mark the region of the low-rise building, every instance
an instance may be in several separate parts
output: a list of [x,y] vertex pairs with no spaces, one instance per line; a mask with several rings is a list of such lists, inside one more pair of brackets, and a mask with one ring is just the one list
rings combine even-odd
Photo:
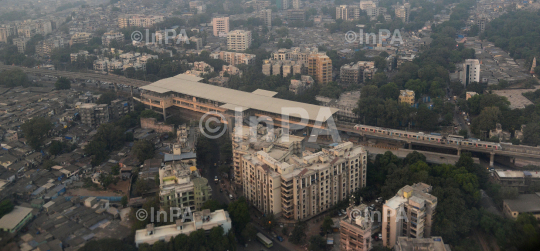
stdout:
[[115,41],[119,43],[119,46],[124,40],[124,34],[120,32],[109,31],[109,32],[104,33],[101,38],[102,40],[102,45],[105,46],[109,46],[112,41]]
[[4,215],[0,220],[0,229],[6,232],[14,233],[21,229],[33,216],[32,212],[32,208],[23,207],[19,206],[15,206],[12,211]]
[[[340,221],[339,227],[340,235],[340,250],[345,251],[368,251],[372,249],[372,240],[371,236],[372,232],[372,224],[367,205],[363,204],[356,206],[353,204],[347,208],[347,214]],[[352,202],[354,203],[354,197],[352,197]]]
[[151,245],[158,241],[169,241],[176,236],[180,234],[184,234],[189,236],[190,233],[201,229],[208,231],[215,227],[222,227],[224,231],[224,235],[228,233],[232,226],[231,220],[227,211],[222,210],[218,210],[211,212],[207,209],[200,212],[193,212],[193,221],[185,222],[182,220],[176,220],[177,223],[158,227],[154,227],[153,223],[148,225],[145,229],[137,230],[135,234],[135,243],[137,247],[144,243]]
[[289,90],[297,95],[301,94],[314,85],[314,81],[312,77],[307,75],[302,75],[301,78],[301,80],[291,80],[291,82],[289,86]]
[[398,237],[398,240],[394,249],[396,251],[417,251],[421,250],[438,251],[452,251],[449,245],[444,243],[441,237],[422,238],[418,238]]
[[503,200],[503,211],[506,217],[510,218],[517,219],[519,215],[524,213],[527,214],[531,214],[538,219],[540,219],[540,193],[535,193],[531,194],[521,194],[517,196],[517,198]]
[[398,99],[400,103],[407,103],[405,104],[413,105],[415,102],[415,92],[411,90],[400,90],[400,94]]
[[530,186],[540,184],[540,175],[538,171],[506,170],[502,170],[496,169],[493,173],[496,182],[502,186],[507,187],[513,187],[517,188],[519,192],[523,193],[528,191]]
[[208,180],[200,175],[195,167],[191,167],[183,164],[173,163],[163,167],[159,170],[160,184],[160,201],[162,205],[168,207],[189,208],[193,211],[198,211],[207,200],[211,199],[212,190],[208,184]]

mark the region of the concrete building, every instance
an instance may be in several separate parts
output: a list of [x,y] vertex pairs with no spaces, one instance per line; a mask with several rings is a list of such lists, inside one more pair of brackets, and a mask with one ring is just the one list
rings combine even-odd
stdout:
[[0,220],[0,229],[6,232],[14,233],[21,229],[33,216],[32,211],[34,209],[19,206],[15,206],[12,211],[4,215]]
[[524,213],[527,214],[532,214],[535,218],[540,220],[540,193],[536,193],[532,194],[521,194],[517,196],[517,198],[503,200],[503,212],[506,217],[514,219],[517,219],[519,215]]
[[352,85],[355,85],[360,83],[360,69],[359,65],[352,63],[351,64],[347,64],[343,65],[340,69],[340,79],[341,83]]
[[470,91],[472,92],[466,92],[466,100],[467,100],[479,94],[475,92]]
[[300,80],[291,80],[291,82],[289,86],[289,90],[297,95],[304,93],[307,89],[311,88],[315,82],[311,76],[306,75],[302,75]]
[[216,17],[212,19],[213,31],[213,35],[217,37],[226,37],[230,30],[229,22],[229,17]]
[[266,10],[261,10],[259,13],[260,18],[261,18],[266,26],[271,27],[272,25],[272,10],[270,9],[264,9]]
[[156,24],[164,21],[164,16],[149,16],[134,14],[126,14],[128,15],[123,15],[119,17],[118,18],[118,24],[119,28],[136,27],[149,28],[155,25]]
[[124,40],[124,34],[120,32],[109,31],[109,32],[104,33],[102,36],[102,44],[105,46],[109,46],[112,41],[115,41],[119,43],[120,45]]
[[480,82],[480,63],[478,59],[466,59],[462,66],[463,68],[461,72],[460,73],[460,79],[462,84],[466,87],[473,82]]
[[371,236],[372,232],[372,224],[367,205],[363,204],[356,206],[353,204],[347,208],[347,215],[340,220],[339,228],[340,234],[340,250],[345,251],[368,251],[372,249],[372,240]]
[[341,5],[337,7],[336,8],[336,19],[351,20],[359,19],[362,10],[359,6],[349,5]]
[[327,210],[359,189],[365,186],[365,178],[367,155],[366,151],[361,147],[354,147],[350,141],[316,153],[306,152],[300,157],[290,154],[296,150],[289,152],[277,149],[273,151],[268,146],[253,154],[246,154],[241,157],[242,178],[244,195],[248,201],[262,212],[268,214],[280,214],[287,219],[296,220],[306,220]]
[[198,211],[206,201],[211,199],[212,190],[208,184],[208,180],[200,175],[195,167],[178,163],[174,163],[159,169],[160,189],[159,195],[162,206],[169,207],[190,208],[191,211]]
[[432,220],[437,204],[437,198],[430,194],[432,187],[423,183],[417,183],[412,186],[406,186],[399,190],[396,196],[386,201],[383,206],[382,227],[383,246],[389,248],[393,248],[398,241],[398,237],[403,236],[413,238],[429,238],[431,234]]
[[367,10],[367,9],[376,7],[376,3],[379,1],[373,2],[375,1],[360,1],[360,2],[359,6],[361,10]]
[[82,123],[91,127],[96,127],[104,123],[109,122],[109,111],[108,106],[109,105],[105,104],[85,103],[80,105],[78,109],[81,120]]
[[319,84],[326,84],[332,81],[332,62],[330,58],[324,53],[319,53],[317,54],[311,54],[308,59],[308,75],[312,76]]
[[18,38],[14,38],[13,40],[13,44],[17,46],[17,49],[19,53],[24,53],[26,49],[27,44],[30,39],[25,37],[22,37]]
[[244,51],[248,49],[251,45],[251,31],[237,30],[233,30],[235,31],[230,31],[227,36],[227,47],[229,50],[238,51]]
[[485,27],[488,22],[489,22],[488,18],[484,15],[479,15],[478,17],[477,15],[475,22],[476,20],[476,25],[477,25],[480,32],[484,32],[485,31]]
[[302,3],[301,0],[292,0],[292,8],[295,9],[300,9],[302,7]]
[[158,227],[154,227],[153,223],[146,226],[146,229],[137,230],[135,234],[135,243],[138,248],[140,244],[146,243],[151,245],[158,241],[171,241],[171,239],[180,234],[188,235],[192,232],[202,229],[208,232],[213,228],[221,226],[224,230],[224,234],[227,234],[232,227],[232,223],[227,211],[222,210],[218,210],[211,212],[207,209],[200,212],[193,212],[193,221],[187,222],[180,220],[176,220],[177,223]]
[[406,103],[410,105],[413,105],[415,102],[415,92],[411,90],[400,90],[400,94],[398,98],[399,102],[402,103]]
[[540,184],[540,173],[537,171],[507,170],[503,170],[497,169],[492,173],[497,183],[504,187],[513,187],[517,188],[519,192],[523,193],[529,191],[529,187],[532,185],[536,185]]
[[220,59],[226,62],[231,65],[235,65],[242,64],[251,65],[255,64],[255,61],[256,55],[252,54],[233,52],[221,51],[218,53],[213,53],[209,56],[214,59]]
[[287,19],[290,21],[304,21],[305,19],[305,10],[301,9],[291,9],[287,10]]
[[400,5],[395,8],[395,14],[396,18],[398,18],[402,19],[403,23],[407,23],[409,22],[410,12],[411,7],[409,3],[405,3],[404,5]]
[[123,117],[129,113],[130,112],[134,110],[134,109],[130,102],[125,100],[117,99],[112,101],[111,100],[111,105],[109,106],[110,110],[110,118],[113,119],[119,119]]
[[444,243],[441,237],[419,238],[398,237],[398,240],[394,249],[396,251],[418,251],[422,250],[431,251],[452,251],[449,245]]
[[91,33],[83,32],[78,32],[72,36],[69,43],[71,47],[74,44],[88,44],[88,43],[92,37],[92,35]]

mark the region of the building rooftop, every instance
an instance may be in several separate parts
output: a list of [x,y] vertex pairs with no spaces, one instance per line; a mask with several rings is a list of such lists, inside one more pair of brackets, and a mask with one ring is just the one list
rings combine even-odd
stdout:
[[537,193],[533,194],[522,194],[518,195],[518,197],[514,199],[508,199],[504,200],[504,203],[508,205],[512,211],[516,211],[520,213],[540,213],[540,193]]
[[[250,108],[276,114],[282,114],[282,108],[302,108],[306,110],[310,120],[316,120],[321,109],[330,109],[331,114],[337,113],[338,109],[334,108],[328,108],[321,106],[292,101],[270,97],[272,92],[261,90],[251,93],[241,91],[202,83],[199,82],[202,78],[197,77],[184,74],[180,74],[174,77],[163,79],[141,88],[145,90],[162,94],[169,92],[181,93],[192,96],[225,103],[224,108],[231,109],[232,106],[240,108]],[[327,118],[322,118],[325,122]]]
[[33,209],[19,206],[15,206],[13,210],[9,213],[3,216],[0,220],[0,229],[12,229],[16,227],[29,213],[31,213]]

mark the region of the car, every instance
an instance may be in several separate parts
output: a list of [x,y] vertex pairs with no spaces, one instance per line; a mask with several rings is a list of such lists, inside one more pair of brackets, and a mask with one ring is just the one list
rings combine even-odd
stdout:
[[274,232],[271,233],[271,234],[273,238],[276,238],[277,236],[278,235]]
[[378,235],[378,239],[381,240],[382,238],[382,233],[379,233]]
[[223,191],[224,190],[220,188],[219,192],[220,191],[221,194]]
[[371,207],[374,208],[375,208],[375,204],[371,204]]
[[276,237],[276,238],[278,241],[283,242],[284,241],[283,237],[279,236]]
[[230,194],[229,195],[230,200],[233,200],[233,196],[234,195]]

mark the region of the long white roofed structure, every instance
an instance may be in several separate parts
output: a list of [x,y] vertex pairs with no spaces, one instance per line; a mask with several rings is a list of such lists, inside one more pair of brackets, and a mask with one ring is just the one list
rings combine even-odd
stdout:
[[[276,92],[258,89],[251,93],[212,85],[199,82],[202,78],[197,77],[185,74],[181,74],[170,78],[160,80],[149,85],[141,87],[142,92],[140,101],[145,104],[153,107],[162,109],[165,116],[166,114],[166,109],[173,106],[203,113],[212,112],[218,112],[228,116],[234,116],[236,111],[241,111],[244,118],[252,115],[267,116],[273,119],[276,126],[282,126],[280,122],[283,113],[290,114],[290,123],[299,124],[302,116],[308,116],[309,120],[307,126],[313,127],[316,121],[320,122],[322,128],[326,128],[326,121],[339,110],[338,109],[275,98]],[[297,107],[303,115],[296,113]]]

